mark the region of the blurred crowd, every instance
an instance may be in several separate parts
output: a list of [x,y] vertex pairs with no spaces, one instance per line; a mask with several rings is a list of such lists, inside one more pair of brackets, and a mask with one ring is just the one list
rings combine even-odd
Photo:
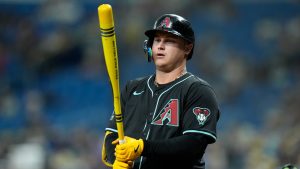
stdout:
[[[100,3],[111,3],[114,11],[121,81],[122,88],[127,80],[153,73],[153,64],[147,64],[143,52],[144,30],[149,29],[157,17],[164,13],[176,13],[185,17],[192,22],[197,37],[193,59],[188,64],[188,70],[208,81],[215,89],[220,102],[221,116],[218,128],[218,141],[213,145],[209,146],[205,157],[208,169],[253,169],[278,169],[286,163],[292,163],[300,168],[300,126],[298,122],[300,118],[300,77],[300,1],[257,1],[253,2],[244,0],[234,1],[195,1],[189,0],[185,1],[131,0],[127,2],[105,1]],[[67,0],[13,1],[0,1],[0,169],[92,169],[105,168],[100,156],[103,131],[112,112],[112,100],[110,87],[103,58],[97,10],[99,2],[91,0],[85,1]]]

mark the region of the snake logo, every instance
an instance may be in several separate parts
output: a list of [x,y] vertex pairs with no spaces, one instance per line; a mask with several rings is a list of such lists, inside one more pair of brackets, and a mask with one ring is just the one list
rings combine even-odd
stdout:
[[202,125],[200,126],[204,125],[207,120],[207,118],[208,118],[210,114],[210,110],[206,108],[195,107],[193,110],[193,112],[195,115],[199,123],[199,125]]

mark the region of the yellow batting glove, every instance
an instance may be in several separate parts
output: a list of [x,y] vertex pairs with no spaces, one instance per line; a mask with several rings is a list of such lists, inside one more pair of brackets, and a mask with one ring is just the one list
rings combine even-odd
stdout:
[[144,143],[142,139],[137,140],[133,138],[126,136],[125,137],[125,143],[121,144],[118,144],[115,149],[115,152],[116,160],[123,162],[134,161],[136,158],[140,157],[143,151],[144,147]]
[[131,161],[127,163],[118,161],[119,160],[115,160],[113,164],[113,169],[131,169],[132,168],[132,164],[133,164]]

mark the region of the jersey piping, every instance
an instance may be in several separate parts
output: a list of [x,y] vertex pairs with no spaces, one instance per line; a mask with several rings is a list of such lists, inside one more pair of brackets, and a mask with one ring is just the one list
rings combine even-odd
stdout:
[[153,75],[152,75],[148,78],[147,83],[149,89],[150,89],[152,96],[153,98],[153,91],[150,86],[149,83],[149,82]]
[[212,134],[208,132],[195,130],[187,130],[183,132],[183,134],[188,133],[200,133],[211,137],[215,140],[218,138]]

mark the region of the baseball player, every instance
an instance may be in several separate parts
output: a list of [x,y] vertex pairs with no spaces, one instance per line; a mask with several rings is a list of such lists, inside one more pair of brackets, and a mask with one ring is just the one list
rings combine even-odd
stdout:
[[180,16],[173,14],[165,14],[157,19],[154,25],[153,29],[147,30],[144,34],[149,38],[145,42],[144,49],[149,61],[153,61],[156,69],[154,74],[146,77],[136,79],[128,82],[121,93],[121,106],[122,110],[125,135],[125,144],[118,144],[117,133],[114,116],[110,120],[105,136],[102,155],[104,162],[116,169],[125,169],[129,168],[142,169],[205,169],[205,164],[202,158],[208,144],[214,143],[217,139],[216,132],[216,127],[219,116],[219,110],[215,94],[211,86],[206,82],[198,77],[187,71],[186,64],[192,57],[195,39],[194,32],[189,21]]

